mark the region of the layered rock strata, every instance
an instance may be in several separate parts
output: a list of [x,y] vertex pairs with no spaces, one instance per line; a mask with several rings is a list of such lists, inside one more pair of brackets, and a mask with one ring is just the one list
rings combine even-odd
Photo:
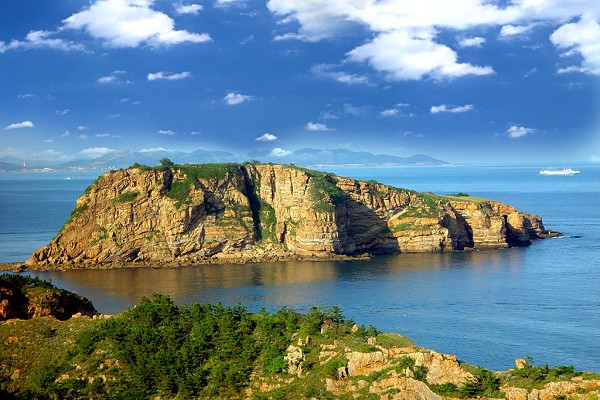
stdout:
[[42,269],[142,265],[158,266],[218,262],[240,262],[305,258],[330,258],[368,254],[393,254],[407,252],[443,252],[468,249],[499,248],[528,245],[534,239],[551,236],[555,233],[545,229],[540,217],[520,212],[508,205],[492,201],[442,196],[391,187],[372,181],[361,181],[286,165],[258,164],[205,164],[165,167],[134,167],[104,174],[81,195],[71,216],[57,235],[48,245],[35,252],[27,262],[28,268]]

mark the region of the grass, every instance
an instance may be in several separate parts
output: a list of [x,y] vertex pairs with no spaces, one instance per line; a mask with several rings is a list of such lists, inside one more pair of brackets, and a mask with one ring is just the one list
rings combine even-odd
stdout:
[[132,202],[136,199],[139,194],[139,192],[138,192],[132,191],[134,192],[125,192],[121,194],[112,200],[112,204],[113,206],[117,204],[123,203],[127,203]]
[[442,196],[443,198],[451,200],[466,201],[476,203],[482,203],[488,201],[490,201],[490,199],[478,197],[474,197],[469,195],[467,196],[461,196],[458,194],[450,194]]
[[316,171],[310,171],[306,170],[305,172],[310,176],[309,191],[313,201],[313,210],[317,212],[330,213],[334,212],[336,208],[336,205],[340,204],[347,199],[347,194],[336,186],[336,176],[332,174],[321,173]]

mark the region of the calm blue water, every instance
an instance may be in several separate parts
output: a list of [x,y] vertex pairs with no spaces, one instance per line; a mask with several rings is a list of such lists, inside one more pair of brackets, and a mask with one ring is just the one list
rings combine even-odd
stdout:
[[[444,194],[461,191],[510,203],[522,210],[543,215],[546,226],[565,233],[565,237],[538,241],[528,248],[446,254],[412,254],[380,257],[367,261],[345,262],[299,262],[195,267],[167,270],[149,269],[31,273],[52,280],[55,284],[90,297],[100,312],[115,313],[136,303],[141,296],[157,292],[169,294],[178,302],[221,302],[229,305],[242,303],[252,310],[277,308],[287,304],[304,311],[313,305],[338,305],[359,323],[372,324],[385,331],[395,331],[409,336],[420,345],[456,355],[462,360],[494,369],[508,369],[517,357],[532,356],[537,363],[573,364],[579,369],[600,370],[600,166],[579,166],[583,174],[573,177],[548,177],[537,174],[538,167],[413,167],[339,168],[332,171],[340,175],[376,180],[396,186]],[[21,261],[53,237],[74,207],[76,198],[96,176],[92,174],[0,174],[0,262]]]

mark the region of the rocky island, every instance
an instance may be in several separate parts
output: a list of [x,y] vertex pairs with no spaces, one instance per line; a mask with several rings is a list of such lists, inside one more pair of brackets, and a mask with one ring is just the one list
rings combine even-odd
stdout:
[[444,252],[469,249],[503,248],[529,245],[533,239],[555,236],[555,232],[546,230],[539,216],[518,211],[514,207],[498,202],[466,196],[443,196],[397,188],[371,181],[361,181],[289,165],[251,163],[243,164],[221,164],[136,166],[103,174],[79,197],[75,209],[56,237],[46,246],[36,251],[26,263],[29,269],[100,268],[131,266],[171,266],[210,263],[238,263],[271,260],[308,259],[330,259],[365,255],[413,252]]

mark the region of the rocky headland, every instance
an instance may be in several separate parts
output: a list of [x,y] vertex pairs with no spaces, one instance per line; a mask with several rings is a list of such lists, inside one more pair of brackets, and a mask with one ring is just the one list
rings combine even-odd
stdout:
[[397,188],[371,181],[361,181],[287,165],[251,164],[234,164],[166,165],[157,167],[136,166],[103,174],[79,197],[75,209],[61,230],[49,244],[35,252],[25,264],[29,269],[99,268],[133,266],[172,266],[209,263],[238,263],[271,260],[308,259],[332,259],[365,255],[413,252],[445,252],[459,250],[497,248],[529,245],[533,239],[555,236],[556,232],[546,230],[539,216],[518,211],[512,206],[493,201],[465,196],[442,196]]
[[226,308],[219,304],[176,305],[166,296],[156,295],[115,316],[75,316],[62,322],[50,316],[34,315],[29,320],[11,319],[0,323],[0,399],[58,398],[67,399],[149,398],[155,399],[317,399],[426,400],[462,399],[553,400],[597,400],[600,393],[600,375],[592,372],[578,372],[571,366],[536,366],[531,360],[517,359],[515,367],[507,371],[495,372],[459,361],[455,355],[440,353],[419,346],[403,335],[378,332],[374,327],[364,328],[345,318],[338,307],[312,307],[310,314],[300,314],[285,307],[273,313],[249,313],[241,306]]

